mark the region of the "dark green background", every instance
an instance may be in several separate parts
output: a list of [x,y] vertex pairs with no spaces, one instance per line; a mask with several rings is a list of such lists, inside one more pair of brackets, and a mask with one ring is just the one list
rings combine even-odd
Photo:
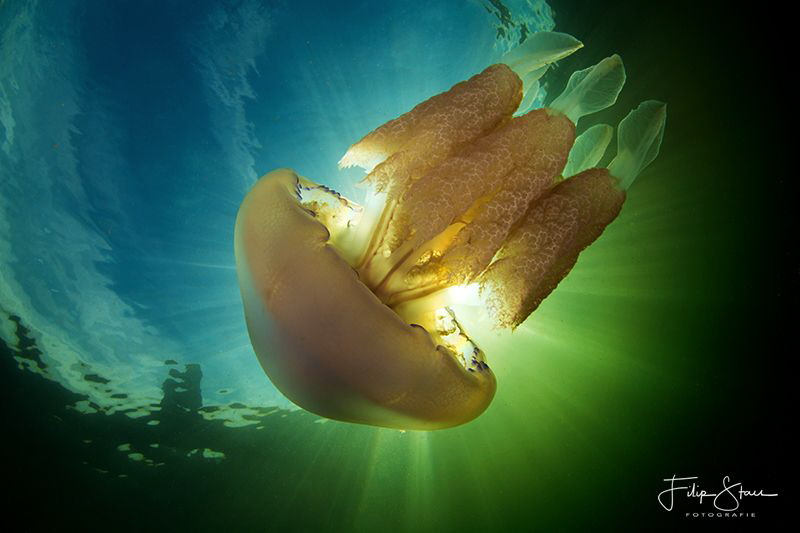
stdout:
[[[12,489],[6,512],[24,514],[31,525],[43,523],[112,530],[140,530],[173,527],[179,530],[374,531],[681,530],[687,527],[770,530],[787,523],[793,489],[788,469],[789,383],[797,276],[791,154],[793,95],[784,87],[794,63],[782,14],[715,10],[686,3],[554,2],[558,30],[579,36],[587,48],[562,62],[551,82],[557,90],[570,72],[617,51],[625,59],[629,80],[616,108],[582,124],[583,129],[599,119],[614,124],[642,99],[655,98],[668,102],[668,122],[660,157],[632,188],[622,215],[581,259],[572,274],[534,316],[534,323],[512,344],[502,339],[484,346],[501,383],[495,403],[482,418],[464,427],[435,433],[404,433],[332,422],[321,424],[305,412],[265,417],[265,430],[225,428],[169,405],[191,406],[191,400],[170,397],[156,427],[118,415],[80,415],[63,407],[78,398],[35,376],[18,371],[10,357],[3,357],[5,485]],[[700,476],[710,491],[727,474],[750,486],[780,493],[780,497],[744,502],[741,510],[758,513],[754,520],[685,520],[688,502],[669,514],[659,507],[655,497],[671,474]],[[145,449],[155,441],[164,466],[155,468],[132,463],[115,450],[120,441]],[[186,456],[188,450],[204,447],[225,451],[227,459],[219,463]],[[36,348],[30,345],[18,354],[35,358]]]

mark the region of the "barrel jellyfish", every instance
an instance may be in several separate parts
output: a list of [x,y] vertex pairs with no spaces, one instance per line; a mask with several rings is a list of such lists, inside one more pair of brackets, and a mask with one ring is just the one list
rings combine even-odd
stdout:
[[652,100],[643,102],[620,122],[617,129],[617,154],[606,168],[597,167],[614,133],[612,126],[596,125],[575,138],[579,118],[615,103],[627,75],[617,54],[571,76],[563,92],[547,106],[529,110],[547,67],[583,46],[577,39],[563,33],[545,32],[535,34],[497,63],[372,131],[349,148],[339,163],[341,167],[357,165],[366,169],[367,200],[359,204],[286,168],[263,176],[242,200],[235,226],[235,255],[249,337],[264,371],[283,394],[304,409],[331,419],[402,429],[434,430],[464,424],[484,412],[496,393],[496,379],[482,350],[473,342],[452,306],[464,293],[477,300],[496,328],[517,328],[573,268],[579,255],[617,217],[633,179],[657,156],[666,120],[666,104]]

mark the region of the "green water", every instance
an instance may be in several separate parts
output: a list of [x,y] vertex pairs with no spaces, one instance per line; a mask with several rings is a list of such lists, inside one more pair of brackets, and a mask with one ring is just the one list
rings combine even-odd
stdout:
[[[33,374],[18,371],[6,356],[4,364],[6,466],[12,482],[12,508],[26,509],[28,520],[112,530],[176,529],[181,530],[364,531],[505,531],[676,530],[699,524],[659,508],[656,498],[666,476],[685,474],[717,479],[726,474],[778,492],[788,485],[783,453],[783,411],[788,402],[781,369],[789,354],[787,301],[794,290],[794,252],[785,201],[783,122],[772,82],[779,77],[768,58],[763,19],[701,9],[616,3],[586,6],[553,1],[558,28],[592,44],[562,63],[550,83],[559,88],[570,72],[617,51],[625,60],[629,81],[616,107],[582,123],[584,129],[598,121],[614,124],[642,99],[654,98],[667,102],[669,117],[660,156],[631,189],[621,215],[585,253],[569,276],[513,338],[489,339],[482,344],[498,380],[498,393],[490,409],[472,424],[437,432],[405,432],[333,422],[302,412],[261,413],[259,425],[233,429],[198,416],[192,395],[172,394],[159,414],[136,420],[120,415],[87,415],[64,409],[78,397]],[[765,528],[780,521],[786,500],[747,502],[758,517],[713,526]],[[224,454],[224,458],[202,457],[205,449]],[[35,346],[17,354],[35,359]]]

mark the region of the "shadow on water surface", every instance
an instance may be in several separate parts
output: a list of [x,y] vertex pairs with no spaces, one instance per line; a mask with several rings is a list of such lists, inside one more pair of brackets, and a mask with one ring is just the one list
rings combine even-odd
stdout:
[[[295,465],[312,461],[313,450],[299,442],[298,435],[307,434],[312,426],[320,431],[319,418],[303,411],[263,409],[265,414],[245,414],[257,424],[230,429],[223,420],[208,420],[201,415],[219,407],[203,407],[200,387],[203,372],[198,364],[174,365],[162,386],[163,398],[150,415],[132,418],[123,413],[79,412],[73,406],[87,399],[36,373],[22,370],[23,363],[45,368],[39,349],[18,317],[11,317],[16,324],[19,343],[12,347],[1,341],[3,402],[5,474],[7,486],[13,487],[9,508],[34,511],[30,524],[72,525],[77,524],[111,530],[140,530],[144,527],[213,528],[254,520],[252,500],[246,493],[263,494],[256,512],[280,525],[282,518],[275,493],[298,482]],[[293,525],[321,526],[317,516],[291,517]],[[108,383],[104,377],[89,373],[84,378],[95,383]],[[270,456],[277,451],[280,462]]]

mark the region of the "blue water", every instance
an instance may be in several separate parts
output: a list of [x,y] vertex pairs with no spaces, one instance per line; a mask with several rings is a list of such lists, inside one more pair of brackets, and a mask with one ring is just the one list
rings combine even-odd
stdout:
[[0,6],[2,49],[0,75],[0,333],[9,346],[18,344],[16,321],[24,325],[42,352],[40,366],[18,358],[19,367],[41,374],[87,397],[73,406],[82,412],[124,412],[133,417],[145,416],[162,395],[161,386],[173,365],[200,364],[204,405],[231,406],[215,413],[233,425],[247,424],[245,406],[292,406],[264,377],[247,339],[232,254],[233,224],[240,200],[260,175],[284,165],[357,199],[362,193],[352,187],[363,171],[339,171],[335,165],[348,146],[373,128],[486,67],[535,29],[553,29],[553,14],[544,2],[508,1],[341,2],[177,1],[63,2],[7,2]]
[[[791,106],[779,106],[789,58],[792,19],[769,10],[721,9],[700,3],[576,2],[517,0],[340,1],[0,0],[0,392],[0,420],[6,512],[25,521],[20,529],[146,531],[680,531],[689,527],[785,531],[790,518],[789,414],[798,279],[792,233],[796,208],[792,155]],[[272,386],[258,364],[247,337],[233,258],[233,224],[238,205],[258,176],[283,165],[360,201],[359,170],[335,167],[346,148],[370,130],[492,63],[533,30],[554,26],[587,44],[544,77],[545,91],[558,92],[570,74],[618,51],[625,61],[629,82],[608,117],[588,117],[582,128],[603,120],[615,126],[629,109],[652,97],[669,103],[669,119],[660,157],[631,190],[622,213],[537,315],[536,330],[519,328],[519,353],[490,352],[500,388],[489,412],[457,430],[406,432],[329,421],[295,408]],[[682,498],[672,513],[657,504],[664,477],[700,475],[703,490],[715,491],[724,476],[781,496],[741,502],[754,519],[687,519],[682,511],[711,507]]]

